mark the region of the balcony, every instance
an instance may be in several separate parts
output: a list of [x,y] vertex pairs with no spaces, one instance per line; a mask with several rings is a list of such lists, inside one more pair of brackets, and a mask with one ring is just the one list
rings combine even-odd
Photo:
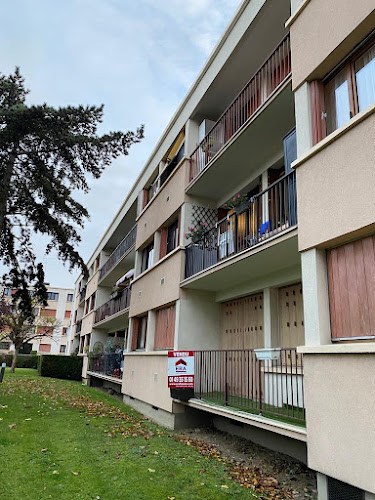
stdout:
[[257,245],[265,243],[269,240],[282,234],[297,224],[297,204],[295,171],[284,176],[247,202],[233,211],[203,234],[200,239],[190,244],[186,248],[185,278],[188,278],[216,264]]
[[121,380],[123,371],[123,361],[124,357],[122,352],[117,353],[105,354],[91,354],[89,360],[89,364],[88,371],[97,374],[107,377],[117,378],[117,379]]
[[224,146],[230,142],[231,138],[247,125],[260,109],[274,96],[291,74],[291,62],[290,37],[288,33],[261,67],[225,111],[196,149],[191,156],[191,162],[189,179],[191,183],[202,171],[206,169],[212,160],[223,150]]
[[80,303],[85,300],[86,296],[86,287],[84,287],[80,292],[79,299],[79,303]]
[[94,324],[101,323],[107,320],[111,320],[113,316],[119,315],[119,313],[124,312],[130,307],[131,287],[129,286],[122,291],[116,292],[118,294],[113,298],[98,308],[95,312],[95,317]]
[[81,332],[82,328],[82,320],[78,320],[80,321],[77,321],[76,326],[76,334],[79,334]]
[[[114,267],[128,255],[135,244],[136,238],[137,229],[137,225],[135,225],[115,249],[111,254],[100,270],[99,279],[100,281],[107,276]],[[119,272],[119,276],[124,273],[122,269]]]
[[194,397],[200,399],[205,402],[232,408],[293,424],[305,425],[304,383],[303,356],[297,352],[297,348],[283,348],[276,351],[278,355],[275,359],[258,359],[256,353],[253,349],[243,350],[225,350],[195,351],[195,378]]

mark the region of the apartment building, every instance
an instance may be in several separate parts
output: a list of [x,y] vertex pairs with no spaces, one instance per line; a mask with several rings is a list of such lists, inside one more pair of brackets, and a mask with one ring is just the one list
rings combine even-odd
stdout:
[[[43,307],[38,307],[36,313],[37,318],[49,317],[57,320],[58,325],[54,330],[53,336],[48,336],[31,341],[24,345],[20,350],[20,354],[30,354],[32,350],[38,353],[63,354],[68,354],[70,345],[70,333],[71,313],[73,305],[74,295],[74,289],[54,287],[47,285],[47,306]],[[12,351],[12,346],[10,342],[5,341],[0,343],[0,353],[4,353]],[[3,291],[4,296],[10,298],[13,291],[6,287]]]
[[[77,279],[72,348],[84,357],[83,379],[93,385],[102,385],[123,394],[123,401],[170,428],[193,424],[202,417],[210,418],[215,426],[303,460],[318,473],[319,499],[374,499],[375,483],[368,465],[375,463],[373,419],[374,403],[371,392],[375,345],[373,324],[375,203],[373,193],[373,111],[375,107],[375,46],[371,35],[375,27],[374,1],[323,0],[244,0],[207,62],[163,134],[120,209],[89,259],[89,280]],[[187,402],[172,398],[167,383],[168,350],[195,352],[195,394]]]

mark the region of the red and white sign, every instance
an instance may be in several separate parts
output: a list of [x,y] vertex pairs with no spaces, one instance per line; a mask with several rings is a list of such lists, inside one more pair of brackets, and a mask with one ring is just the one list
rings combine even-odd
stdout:
[[168,351],[168,388],[194,388],[194,351]]

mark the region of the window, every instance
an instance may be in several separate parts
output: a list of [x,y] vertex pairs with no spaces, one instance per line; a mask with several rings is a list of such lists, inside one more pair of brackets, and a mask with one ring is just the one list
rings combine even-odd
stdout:
[[161,232],[160,245],[160,253],[159,257],[160,259],[164,257],[178,246],[179,242],[179,219],[177,219],[167,227],[162,228]]
[[65,353],[66,351],[66,347],[65,345],[61,345],[60,348],[60,353]]
[[373,36],[365,40],[339,65],[321,82],[314,81],[311,86],[313,109],[313,126],[314,144],[346,123],[356,114],[375,102],[375,40]]
[[40,344],[39,347],[39,352],[50,352],[51,350],[51,344]]
[[95,262],[95,266],[94,267],[95,271],[99,268],[100,260],[100,255],[96,258]]
[[9,288],[5,288],[4,291],[4,296],[11,296],[12,294],[12,290]]
[[62,336],[67,336],[69,328],[67,327],[63,327],[62,330]]
[[9,343],[11,342],[0,342],[0,350],[7,350],[9,349],[11,344]]
[[155,328],[154,349],[173,349],[174,345],[175,321],[175,303],[174,305],[156,311],[156,323]]
[[96,292],[93,293],[95,294],[92,294],[89,300],[90,300],[90,305],[89,310],[91,311],[93,310],[95,306],[95,302]]
[[143,272],[152,266],[153,262],[154,252],[154,243],[152,242],[143,250],[142,255],[141,272]]
[[136,317],[133,318],[133,327],[132,346],[132,350],[144,350],[146,345],[147,327],[147,315],[138,318]]
[[54,292],[48,292],[47,295],[47,299],[50,300],[58,300],[59,294]]
[[70,319],[71,315],[71,311],[66,310],[64,316],[65,319]]
[[56,310],[48,309],[41,309],[41,316],[44,317],[56,317]]
[[67,301],[69,302],[73,302],[73,294],[68,294],[67,297]]

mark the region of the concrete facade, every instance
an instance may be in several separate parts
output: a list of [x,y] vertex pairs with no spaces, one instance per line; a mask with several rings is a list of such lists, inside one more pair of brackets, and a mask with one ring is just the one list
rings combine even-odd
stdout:
[[[375,102],[359,113],[351,93],[352,116],[346,123],[318,141],[315,137],[326,117],[324,92],[325,78],[375,29],[374,1],[368,0],[355,3],[343,0],[244,0],[214,51],[171,120],[120,209],[88,260],[89,280],[77,279],[72,348],[85,357],[84,378],[121,387],[122,400],[160,423],[175,428],[204,417],[213,419],[218,427],[297,457],[318,472],[319,500],[329,498],[329,477],[363,490],[369,499],[375,491],[372,476],[364,464],[374,462],[372,447],[365,446],[373,433],[370,423],[374,408],[369,399],[375,332],[365,331],[368,338],[332,339],[332,288],[349,286],[352,278],[371,295],[371,286],[364,285],[362,267],[333,276],[327,261],[327,250],[375,233],[374,168]],[[185,405],[171,398],[167,383],[167,349],[193,350],[202,362],[196,365],[196,397]],[[272,418],[256,415],[246,419],[243,408],[231,407],[231,393],[247,405],[265,401],[276,411]],[[251,380],[255,393],[250,394],[250,378],[239,388],[229,367],[240,377],[256,368],[259,378]],[[259,363],[254,352],[255,336],[259,347],[281,350],[271,362],[269,352]],[[312,88],[321,90],[321,107],[312,97]],[[286,408],[290,422],[274,417]],[[272,394],[286,386],[286,392],[271,402]],[[235,200],[242,195],[246,198],[241,208]],[[222,399],[215,406],[208,397]],[[197,227],[201,235],[192,236]]]

